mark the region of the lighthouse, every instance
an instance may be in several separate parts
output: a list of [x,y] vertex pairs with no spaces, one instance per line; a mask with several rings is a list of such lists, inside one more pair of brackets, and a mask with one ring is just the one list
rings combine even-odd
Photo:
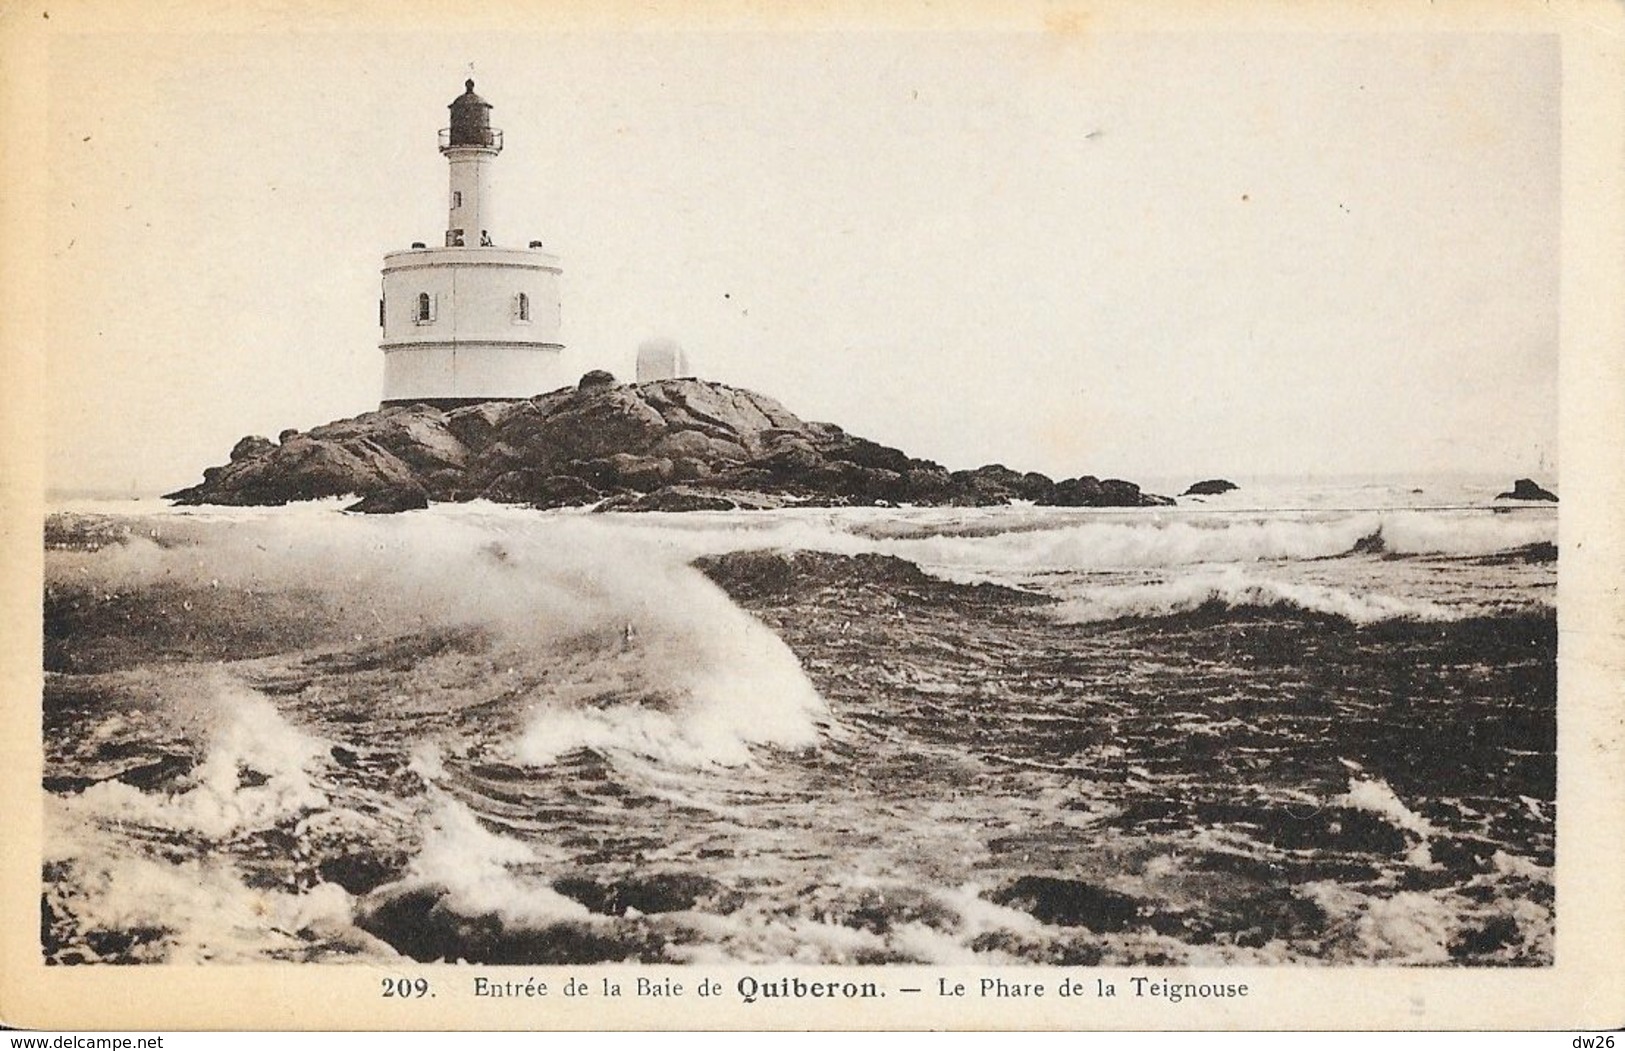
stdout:
[[425,404],[444,409],[485,401],[523,399],[561,386],[560,260],[533,240],[527,248],[499,247],[494,240],[492,174],[503,147],[502,131],[490,125],[491,105],[474,92],[474,82],[468,79],[465,92],[450,104],[449,126],[439,132],[439,149],[449,166],[448,220],[442,247],[421,245],[384,255],[379,316],[385,360],[383,406]]

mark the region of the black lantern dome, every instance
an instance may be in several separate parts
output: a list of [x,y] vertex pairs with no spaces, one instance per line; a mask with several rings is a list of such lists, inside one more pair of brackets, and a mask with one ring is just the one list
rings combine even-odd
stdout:
[[475,93],[473,79],[465,81],[465,93],[449,104],[450,116],[450,127],[441,133],[441,149],[472,147],[500,150],[502,145],[501,131],[490,126],[491,105]]

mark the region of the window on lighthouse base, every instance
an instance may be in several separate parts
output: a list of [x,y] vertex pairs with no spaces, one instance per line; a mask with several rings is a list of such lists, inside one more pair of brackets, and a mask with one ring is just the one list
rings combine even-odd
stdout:
[[435,297],[426,292],[419,294],[417,299],[416,320],[417,324],[429,324],[435,320],[435,308],[436,304]]
[[530,312],[530,302],[528,294],[521,292],[516,295],[514,319],[516,323],[529,323],[531,319]]

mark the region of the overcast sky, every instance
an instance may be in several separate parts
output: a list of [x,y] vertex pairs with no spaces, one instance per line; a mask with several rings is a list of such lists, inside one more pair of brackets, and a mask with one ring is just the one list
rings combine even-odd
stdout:
[[382,253],[443,236],[447,171],[435,135],[469,75],[507,137],[494,174],[497,243],[543,242],[562,257],[567,377],[604,367],[629,380],[637,344],[654,335],[678,339],[700,375],[772,394],[794,411],[959,468],[997,461],[1022,469],[1146,478],[1475,470],[1514,476],[1556,457],[1560,67],[1556,38],[1538,35],[780,33],[57,36],[50,58],[52,196],[49,481],[53,489],[190,485],[242,435],[302,428],[376,407],[383,377],[375,307]]

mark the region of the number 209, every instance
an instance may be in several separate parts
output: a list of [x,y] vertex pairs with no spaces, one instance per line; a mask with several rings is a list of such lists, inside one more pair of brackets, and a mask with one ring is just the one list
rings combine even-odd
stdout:
[[411,979],[386,977],[381,980],[382,984],[381,995],[386,998],[421,998],[430,995],[430,982],[425,978],[420,977]]

